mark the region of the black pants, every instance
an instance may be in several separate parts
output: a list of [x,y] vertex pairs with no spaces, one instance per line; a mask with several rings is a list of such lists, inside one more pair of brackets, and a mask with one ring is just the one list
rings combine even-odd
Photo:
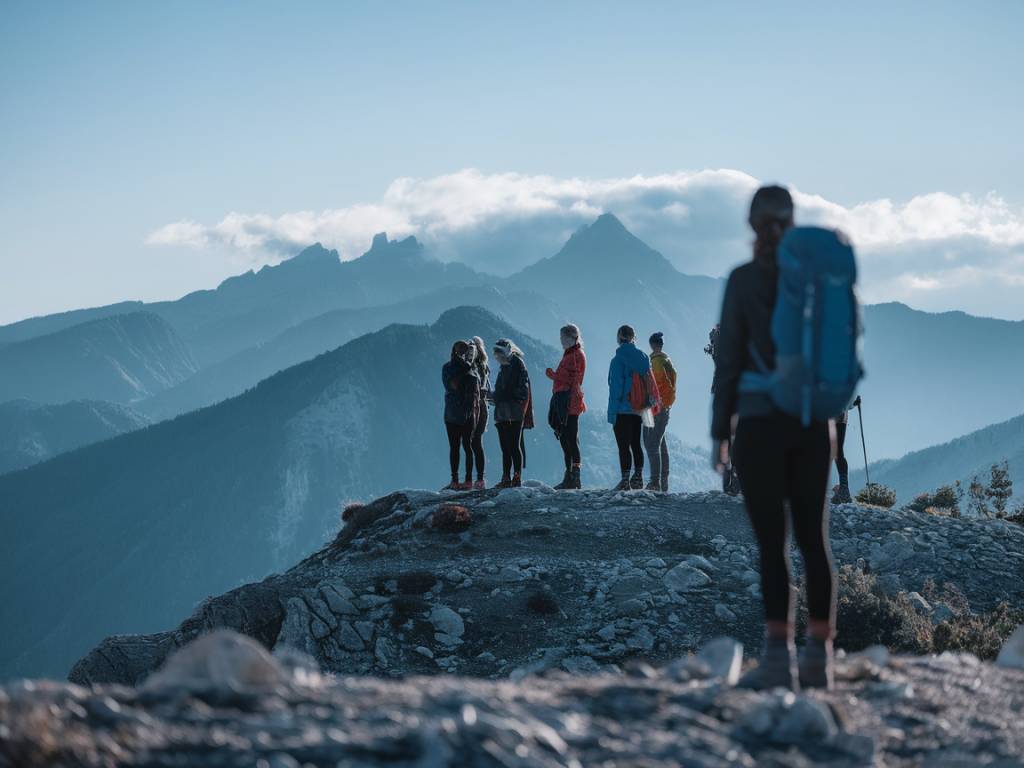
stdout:
[[446,422],[446,427],[449,444],[449,456],[452,480],[458,480],[460,458],[459,453],[461,447],[465,454],[466,470],[465,476],[467,481],[472,479],[473,465],[473,457],[472,444],[475,422],[469,421],[465,424],[455,424]]
[[[791,524],[804,564],[808,610],[811,619],[833,620],[835,608],[834,577],[828,534],[826,495],[830,469],[831,451],[828,423],[815,423],[805,429],[796,418],[779,413],[764,417],[741,418],[736,433],[734,457],[749,517],[760,548],[761,582],[766,620],[791,621],[793,606],[790,583],[789,528]],[[790,522],[786,515],[786,501],[790,508]]]
[[496,423],[502,455],[503,478],[509,478],[513,469],[516,474],[521,474],[524,460],[523,441],[523,421],[505,421]]
[[581,464],[581,457],[579,443],[579,415],[575,415],[569,414],[558,438],[563,451],[565,466],[567,472],[571,470],[573,466]]
[[472,451],[474,455],[478,481],[484,479],[486,460],[483,445],[483,437],[488,421],[488,413],[486,408],[482,408],[476,424],[471,443]]
[[845,438],[848,426],[846,422],[840,423],[838,421],[835,425],[836,433],[836,451],[835,462],[841,484],[848,484],[848,463],[844,453],[844,448]]
[[634,474],[641,474],[644,466],[644,458],[642,446],[642,423],[641,416],[636,414],[620,414],[616,415],[616,420],[613,429],[619,453],[620,467],[623,477],[629,475],[632,466]]

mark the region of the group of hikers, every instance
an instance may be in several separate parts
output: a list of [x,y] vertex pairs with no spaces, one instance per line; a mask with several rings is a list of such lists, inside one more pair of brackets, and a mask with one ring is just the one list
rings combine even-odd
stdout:
[[[444,417],[448,437],[451,480],[444,490],[484,490],[486,461],[482,438],[490,421],[489,406],[493,406],[502,457],[502,476],[495,488],[521,487],[526,458],[524,431],[534,427],[532,386],[522,351],[510,339],[498,339],[490,351],[500,366],[492,389],[490,362],[483,340],[479,336],[453,343],[450,360],[443,365]],[[663,333],[657,332],[649,337],[650,355],[635,347],[635,331],[627,324],[617,330],[618,348],[609,368],[608,421],[612,424],[620,460],[621,480],[615,490],[669,490],[669,455],[665,436],[675,396],[676,372],[663,347]],[[579,418],[587,409],[583,388],[587,363],[579,327],[568,323],[559,330],[563,355],[556,367],[544,371],[553,384],[547,420],[563,450],[564,475],[556,490],[580,489],[582,460],[579,437]],[[645,447],[649,458],[650,479],[645,487],[643,479]],[[465,458],[464,475],[459,473],[462,454]]]
[[[795,227],[793,198],[784,187],[768,186],[756,190],[747,219],[754,233],[753,258],[732,271],[725,288],[720,321],[706,350],[715,360],[711,424],[711,466],[723,475],[725,490],[741,491],[760,553],[760,582],[766,626],[764,651],[760,663],[741,678],[740,685],[754,689],[828,687],[833,685],[832,641],[835,633],[835,576],[828,536],[828,487],[833,459],[841,476],[832,501],[849,501],[848,468],[842,449],[848,410],[861,401],[853,395],[863,372],[860,363],[860,316],[855,294],[856,266],[852,248],[841,232],[813,227]],[[480,439],[487,424],[487,404],[492,402],[504,460],[500,488],[520,485],[525,464],[523,430],[533,426],[531,386],[521,351],[507,339],[497,340],[492,350],[501,367],[492,390],[483,341],[456,342],[443,374],[453,489],[483,488],[484,457]],[[637,348],[634,329],[626,324],[618,329],[618,347],[609,367],[607,419],[614,429],[622,475],[616,491],[643,488],[644,444],[650,466],[649,490],[668,491],[669,464],[665,438],[677,378],[659,332],[650,337],[650,356]],[[548,419],[562,443],[566,473],[558,489],[580,488],[579,416],[586,410],[582,389],[586,363],[578,327],[569,324],[561,329],[563,356],[557,368],[546,370],[554,385]],[[789,553],[791,530],[804,563],[808,615],[806,643],[797,658]],[[466,456],[465,482],[458,479],[460,445]],[[476,482],[470,482],[475,460]]]

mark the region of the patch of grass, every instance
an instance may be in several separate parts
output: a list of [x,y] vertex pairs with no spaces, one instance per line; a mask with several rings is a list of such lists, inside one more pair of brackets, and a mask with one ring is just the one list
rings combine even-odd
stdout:
[[964,651],[972,653],[984,660],[995,659],[1006,640],[1016,627],[1024,623],[1024,610],[1012,607],[1004,601],[991,611],[981,614],[961,613],[937,625],[933,631],[933,652],[938,653],[945,651]]

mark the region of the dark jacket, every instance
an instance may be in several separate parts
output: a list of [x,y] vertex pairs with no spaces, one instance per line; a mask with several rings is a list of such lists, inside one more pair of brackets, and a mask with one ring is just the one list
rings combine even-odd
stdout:
[[739,379],[744,371],[760,371],[750,349],[754,347],[768,370],[774,369],[775,351],[771,335],[771,321],[776,300],[778,272],[775,266],[753,261],[738,267],[730,274],[723,299],[720,332],[717,345],[711,435],[716,440],[730,439],[731,416],[759,416],[771,414],[775,409],[767,393],[739,393]]
[[491,394],[490,371],[489,365],[481,359],[477,358],[473,366],[478,378],[479,384],[479,412],[477,422],[476,432],[481,433],[486,431],[488,423],[488,404]]
[[494,418],[495,422],[526,420],[528,407],[530,403],[530,384],[529,375],[524,362],[520,356],[513,354],[508,363],[500,366],[493,392],[493,398],[495,406]]
[[445,391],[445,401],[444,418],[446,423],[462,425],[470,423],[475,425],[480,407],[480,389],[479,380],[474,369],[462,358],[454,358],[442,366],[442,381]]

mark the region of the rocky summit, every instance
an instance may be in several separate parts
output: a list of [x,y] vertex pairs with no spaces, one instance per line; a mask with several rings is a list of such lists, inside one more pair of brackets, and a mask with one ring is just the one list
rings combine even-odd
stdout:
[[[468,493],[401,492],[345,509],[337,538],[289,570],[205,601],[179,627],[159,634],[109,637],[73,667],[70,684],[24,681],[0,689],[0,765],[299,766],[880,765],[1023,765],[1024,630],[1017,630],[993,665],[966,653],[892,657],[881,645],[840,657],[835,692],[755,693],[734,688],[745,655],[757,655],[761,629],[756,552],[740,501],[718,493],[677,494],[595,491],[559,492],[537,483],[522,488]],[[962,599],[978,611],[1024,603],[1024,528],[1001,520],[964,520],[850,504],[832,509],[831,526],[835,556],[900,599],[929,628],[964,606],[943,604],[935,594]],[[929,591],[929,581],[956,584],[956,592]]]
[[[157,668],[170,652],[210,629],[229,628],[253,637],[270,649],[293,648],[311,656],[323,670],[334,673],[401,676],[444,672],[513,680],[549,669],[588,673],[615,672],[632,659],[665,664],[724,634],[735,637],[754,655],[762,642],[757,554],[741,502],[719,493],[681,494],[594,491],[556,492],[539,484],[518,489],[455,494],[406,491],[347,509],[348,520],[334,541],[286,572],[207,600],[176,629],[151,635],[111,636],[76,664],[69,677],[74,682],[135,684]],[[847,504],[832,509],[831,528],[836,560],[874,574],[886,590],[911,594],[918,609],[940,622],[952,608],[920,595],[928,580],[955,583],[976,610],[989,610],[1003,600],[1016,607],[1024,603],[1024,527],[997,520],[961,520]]]
[[[273,655],[253,639],[218,629],[171,655],[160,670],[137,688],[115,685],[94,686],[24,681],[0,689],[0,764],[23,766],[103,766],[120,765],[270,768],[384,766],[517,766],[528,767],[658,766],[1020,766],[1024,747],[1024,670],[996,668],[968,654],[891,658],[881,646],[838,659],[837,688],[827,693],[752,692],[734,688],[741,648],[725,637],[660,669],[638,662],[621,673],[552,671],[515,680],[489,680],[443,674],[390,680],[375,676],[325,677],[303,653],[283,648]],[[445,625],[450,634],[461,622]]]

